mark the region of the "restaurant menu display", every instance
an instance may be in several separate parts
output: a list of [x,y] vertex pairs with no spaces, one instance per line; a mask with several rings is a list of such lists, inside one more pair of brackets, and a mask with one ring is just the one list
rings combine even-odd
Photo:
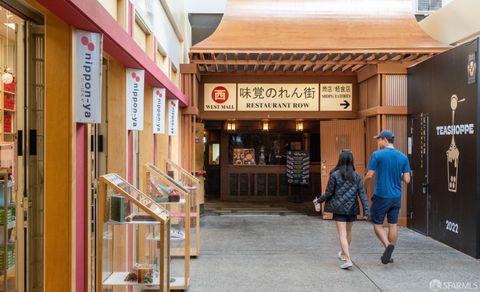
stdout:
[[255,165],[255,150],[252,148],[234,148],[233,151],[233,164],[238,165]]
[[309,169],[310,165],[310,161],[308,153],[304,151],[287,151],[287,161],[286,168],[287,182],[290,184],[300,184],[305,185],[309,183],[309,175],[310,171]]

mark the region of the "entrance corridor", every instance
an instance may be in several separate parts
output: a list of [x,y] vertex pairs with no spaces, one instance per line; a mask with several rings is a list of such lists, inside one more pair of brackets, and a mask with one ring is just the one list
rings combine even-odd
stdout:
[[[379,260],[383,250],[369,223],[363,222],[356,222],[353,227],[353,240],[351,248],[351,254],[354,265],[349,271],[341,270],[336,255],[339,250],[337,235],[334,222],[322,220],[319,216],[310,216],[287,209],[276,212],[259,212],[255,213],[219,211],[218,205],[212,208],[207,205],[206,214],[202,219],[202,254],[191,262],[191,286],[189,292],[202,291],[326,291],[463,291],[480,290],[480,261],[406,228],[399,228],[399,241],[393,255],[394,264],[383,265]],[[439,282],[445,289],[436,289]]]

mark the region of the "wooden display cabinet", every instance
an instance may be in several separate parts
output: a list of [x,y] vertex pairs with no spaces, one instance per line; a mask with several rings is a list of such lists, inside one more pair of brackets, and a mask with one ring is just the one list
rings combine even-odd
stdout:
[[16,98],[16,87],[15,81],[9,84],[2,84],[0,91],[1,98],[0,101],[0,118],[2,122],[0,131],[3,141],[13,141],[16,130],[14,120],[15,122],[15,114],[16,108],[15,104]]
[[171,224],[170,244],[171,264],[171,275],[170,286],[171,290],[186,290],[189,286],[190,262],[190,241],[191,233],[190,222],[191,218],[190,207],[190,192],[172,178],[162,171],[152,163],[147,163],[144,167],[145,175],[144,192],[160,205],[169,211]]
[[191,217],[190,226],[191,230],[190,243],[190,256],[199,256],[200,252],[200,201],[197,195],[197,190],[200,184],[200,180],[198,179],[189,172],[174,162],[166,158],[166,167],[168,175],[176,181],[182,186],[190,192],[190,219]]
[[3,168],[0,172],[0,254],[0,291],[16,291],[16,244],[16,235],[15,198],[13,190],[14,183],[10,178],[11,173]]
[[[97,291],[114,291],[114,287],[136,287],[134,291],[143,290],[170,291],[170,219],[169,212],[163,208],[149,197],[131,185],[117,174],[108,174],[100,177],[99,182],[99,191],[97,217]],[[137,280],[127,280],[127,276],[136,276]],[[131,246],[136,244],[135,249]]]

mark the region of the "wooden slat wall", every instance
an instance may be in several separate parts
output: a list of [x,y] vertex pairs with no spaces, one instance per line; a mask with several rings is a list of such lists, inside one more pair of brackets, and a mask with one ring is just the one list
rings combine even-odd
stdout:
[[[395,148],[401,151],[405,154],[407,153],[407,133],[408,135],[407,126],[407,116],[402,116],[386,115],[384,120],[385,120],[384,128],[392,130],[395,135]],[[407,187],[404,183],[402,190],[402,206],[406,206],[407,200],[406,191]],[[402,207],[400,214],[400,218],[404,218],[406,221],[406,208]]]
[[407,75],[383,75],[385,82],[386,91],[385,102],[385,106],[407,106]]
[[367,109],[375,107],[380,105],[379,102],[379,79],[378,75],[373,77],[368,79],[369,80],[363,81],[367,83]]
[[[360,83],[360,100],[361,110],[369,110],[397,106],[399,107],[407,105],[407,76],[400,67],[399,71],[383,72],[378,68],[371,68],[376,74]],[[395,147],[405,153],[407,144],[407,116],[404,114],[400,114],[375,114],[366,118],[366,164],[368,165],[369,160],[372,153],[377,150],[377,143],[372,137],[384,129],[388,129],[393,131],[396,137]],[[399,224],[405,227],[406,223],[406,186],[403,190],[404,193],[401,210]],[[372,180],[365,186],[367,190],[367,195],[370,199],[374,190],[374,181]]]
[[338,161],[338,155],[342,149],[351,149],[354,156],[356,170],[362,175],[364,174],[365,164],[365,155],[364,130],[364,120],[339,120],[337,121],[323,121],[320,123],[321,143],[321,160],[326,162],[326,172],[327,176],[322,175],[322,193],[325,189],[326,183],[323,179],[328,179],[328,174],[336,165]]
[[[372,137],[376,135],[380,132],[379,122],[379,118],[375,116],[376,117],[370,117],[366,119],[366,163],[366,167],[368,167],[368,163],[372,153],[377,150],[377,141]],[[370,200],[372,196],[374,189],[374,181],[370,180],[365,186],[366,188],[367,196]]]
[[190,171],[195,171],[195,147],[196,115],[198,115],[198,92],[199,86],[197,76],[197,68],[193,65],[187,65],[185,66],[181,66],[181,71],[183,71],[181,75],[181,88],[184,93],[189,99],[189,106],[183,110],[181,119],[182,123],[182,131],[181,142],[182,148],[181,165],[186,169]]
[[368,108],[367,102],[368,98],[368,83],[366,82],[361,82],[359,85],[359,111],[364,110]]

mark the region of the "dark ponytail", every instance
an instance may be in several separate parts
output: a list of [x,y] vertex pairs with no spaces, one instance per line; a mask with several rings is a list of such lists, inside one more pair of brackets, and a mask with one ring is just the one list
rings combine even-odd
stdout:
[[355,175],[354,177],[355,170],[353,156],[351,151],[347,149],[345,149],[341,151],[337,165],[330,173],[330,174],[338,170],[341,176],[344,180],[347,180],[354,184],[355,180]]

